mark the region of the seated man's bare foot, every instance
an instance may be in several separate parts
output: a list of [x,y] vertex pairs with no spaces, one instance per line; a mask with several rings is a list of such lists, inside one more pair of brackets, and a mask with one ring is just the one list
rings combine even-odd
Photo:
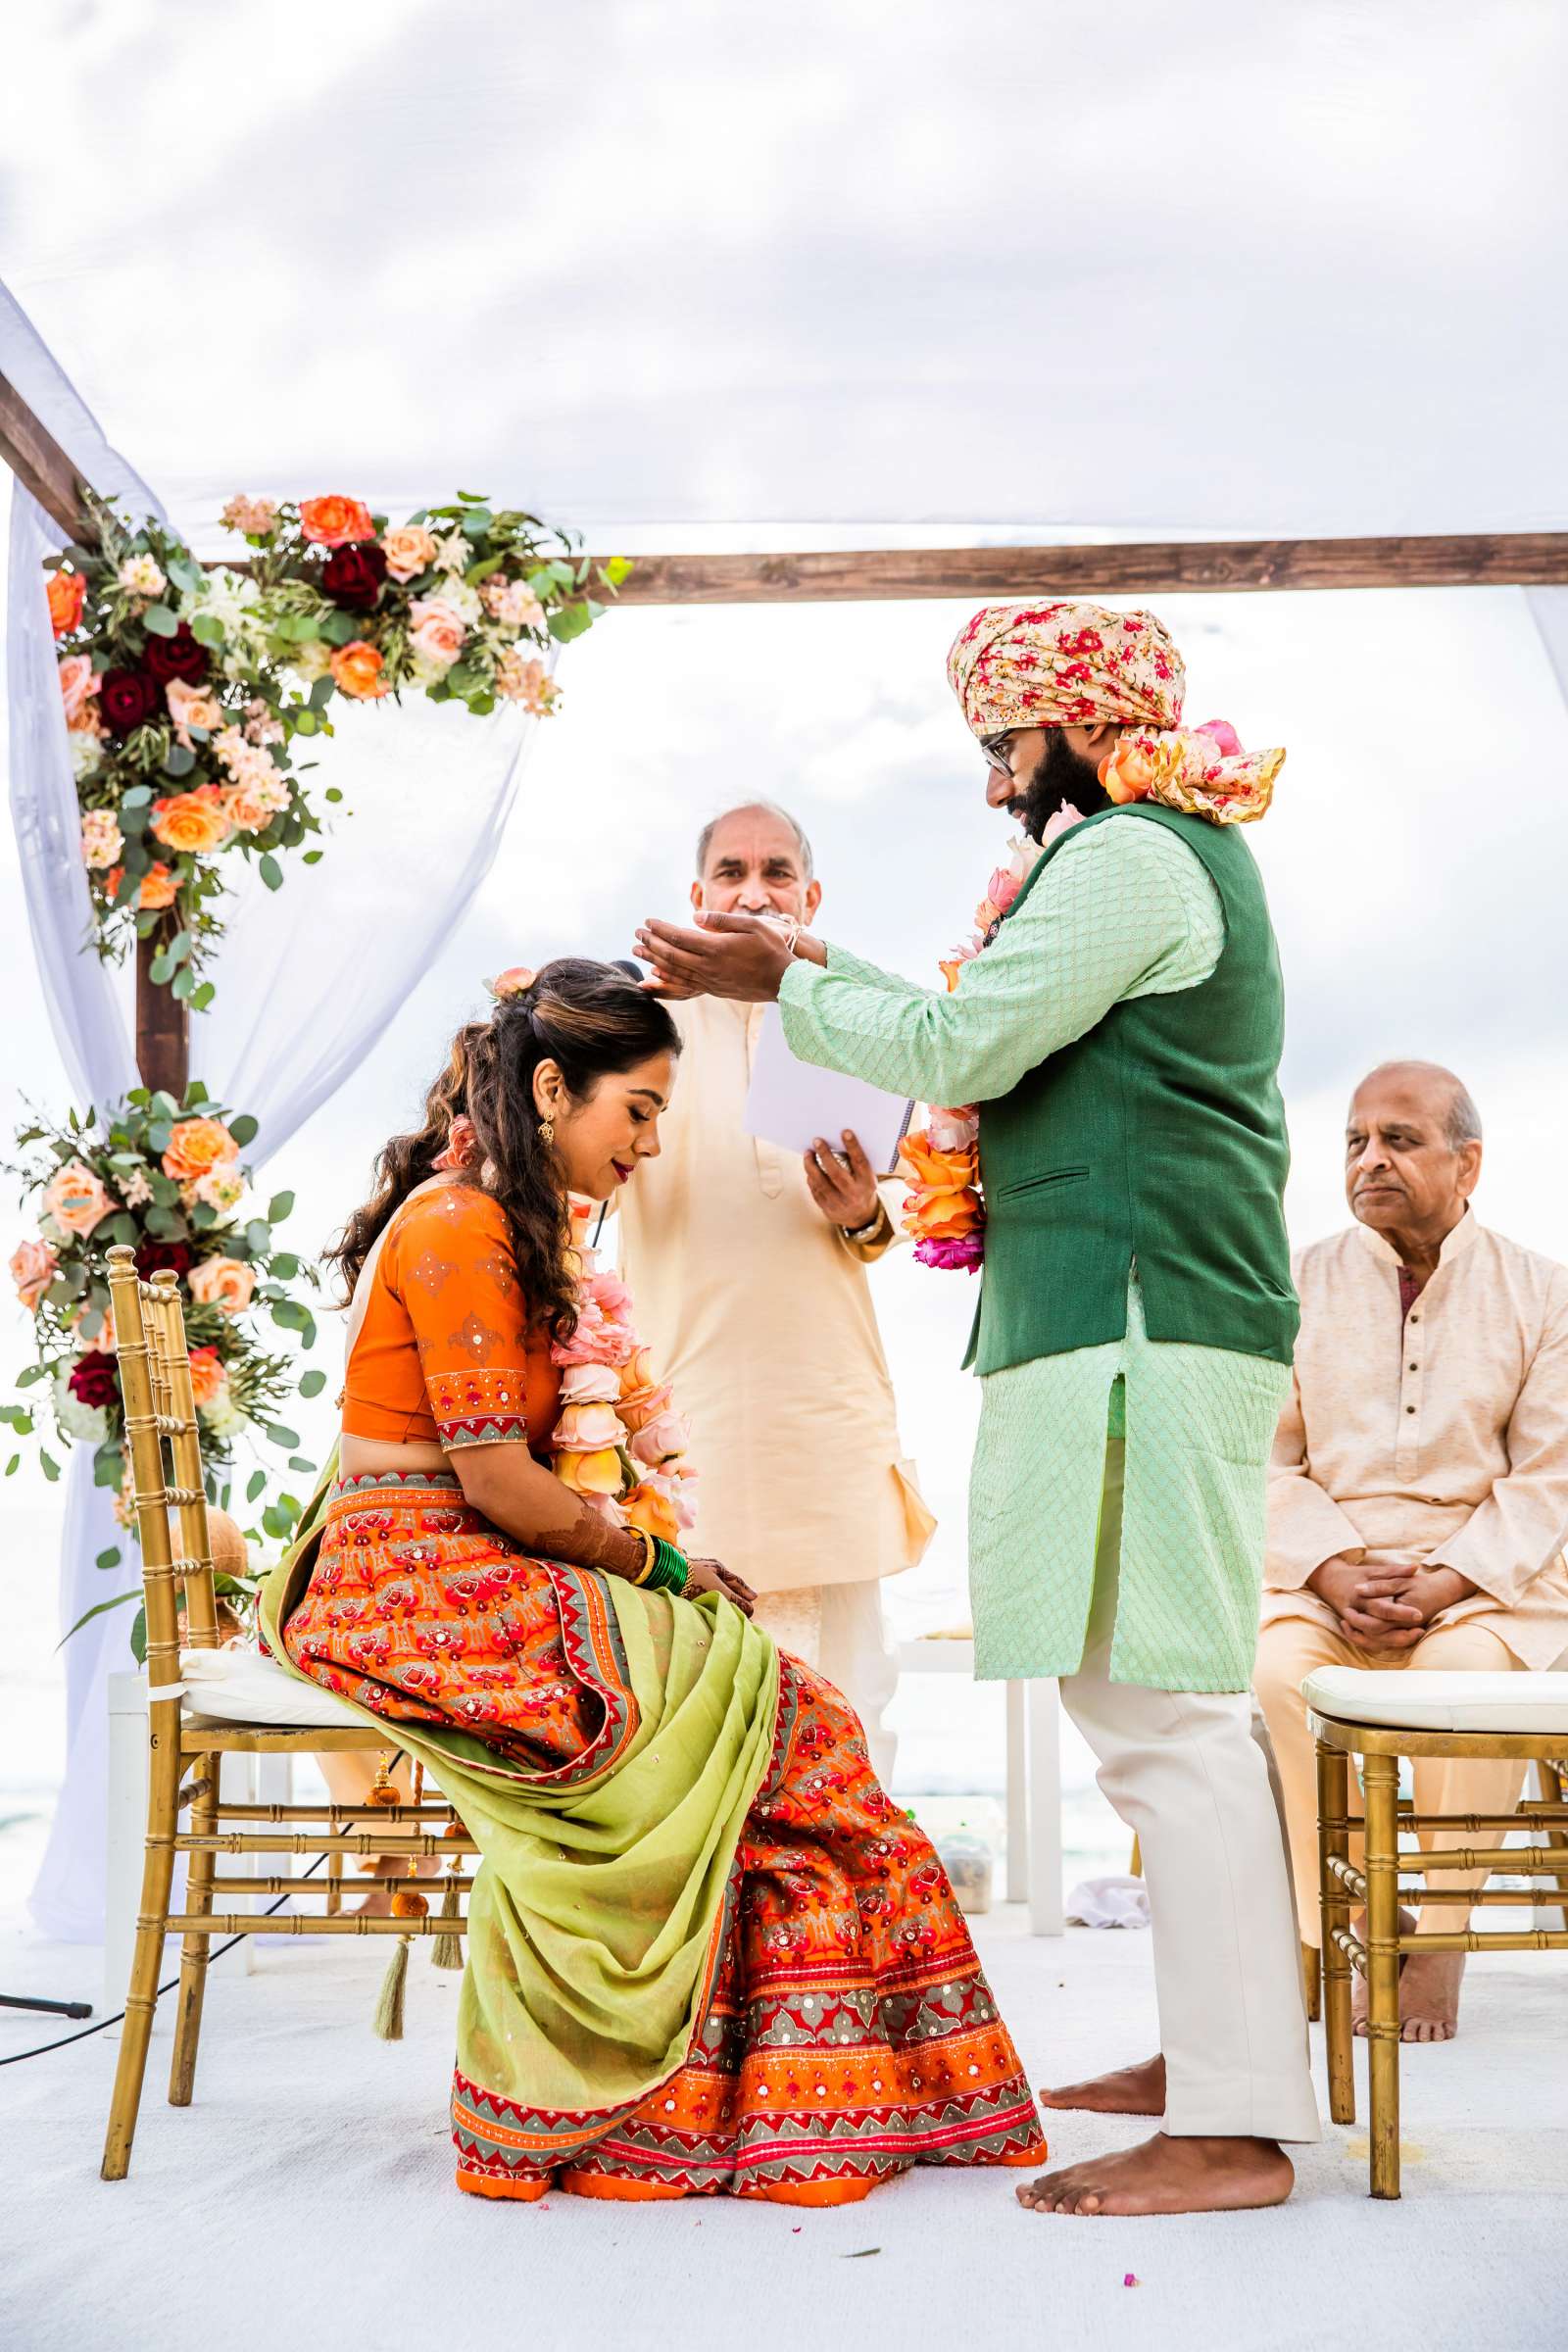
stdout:
[[1400,1981],[1401,2039],[1407,2042],[1439,2042],[1455,2037],[1465,1956],[1463,1952],[1413,1953],[1405,1960]]
[[1040,2103],[1048,2108],[1139,2116],[1160,2116],[1165,2112],[1166,2096],[1165,2062],[1161,2054],[1150,2060],[1080,2082],[1039,2092]]
[[1294,2184],[1294,2167],[1276,2142],[1249,2137],[1173,2137],[1160,2133],[1129,2150],[1102,2155],[1045,2175],[1017,2190],[1018,2201],[1029,2211],[1085,2217],[1176,2214],[1252,2209],[1284,2203]]

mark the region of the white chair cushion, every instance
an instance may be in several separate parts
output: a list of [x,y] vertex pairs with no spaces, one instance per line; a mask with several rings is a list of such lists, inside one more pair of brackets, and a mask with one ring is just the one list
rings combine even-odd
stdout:
[[1309,1707],[1338,1721],[1397,1729],[1531,1735],[1568,1734],[1568,1672],[1487,1672],[1375,1671],[1335,1666],[1317,1669],[1300,1686]]
[[255,1648],[182,1650],[179,1658],[187,1711],[204,1720],[292,1729],[366,1728],[364,1717],[344,1700],[319,1686],[300,1680]]

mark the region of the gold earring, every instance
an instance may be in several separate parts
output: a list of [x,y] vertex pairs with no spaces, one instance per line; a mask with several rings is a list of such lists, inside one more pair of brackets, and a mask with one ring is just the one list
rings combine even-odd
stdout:
[[555,1127],[553,1117],[547,1116],[541,1121],[538,1132],[540,1143],[547,1148],[553,1147],[555,1139]]

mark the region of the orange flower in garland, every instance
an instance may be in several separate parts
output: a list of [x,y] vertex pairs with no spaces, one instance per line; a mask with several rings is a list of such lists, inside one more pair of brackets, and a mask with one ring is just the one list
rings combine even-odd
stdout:
[[84,576],[75,572],[55,571],[49,578],[46,593],[53,633],[57,640],[73,632],[80,623],[85,600],[86,584]]
[[381,652],[367,640],[357,639],[342,647],[331,657],[330,671],[334,682],[342,692],[354,699],[379,699],[389,691],[383,676],[384,662]]
[[373,518],[364,502],[341,495],[331,494],[299,502],[300,526],[305,537],[319,544],[336,547],[350,542],[373,540],[376,534]]

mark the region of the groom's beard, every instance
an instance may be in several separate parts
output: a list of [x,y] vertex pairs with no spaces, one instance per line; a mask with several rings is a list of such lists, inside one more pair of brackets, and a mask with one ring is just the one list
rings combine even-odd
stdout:
[[1086,817],[1113,805],[1100,782],[1097,762],[1074,752],[1060,728],[1047,731],[1045,748],[1024,792],[1008,804],[1009,812],[1020,820],[1027,835],[1038,842],[1043,838],[1045,826],[1064,801]]

